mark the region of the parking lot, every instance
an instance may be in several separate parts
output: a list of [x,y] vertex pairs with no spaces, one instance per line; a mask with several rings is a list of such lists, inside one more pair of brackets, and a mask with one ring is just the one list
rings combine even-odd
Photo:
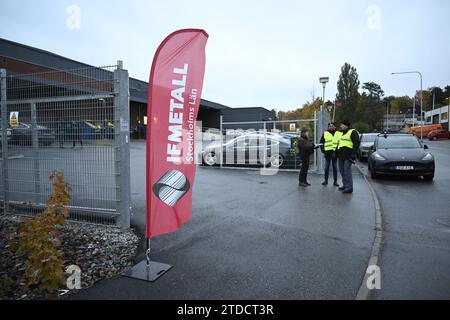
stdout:
[[110,141],[85,141],[82,149],[78,143],[74,149],[71,143],[66,143],[63,149],[59,147],[58,143],[54,143],[50,146],[41,146],[35,150],[30,146],[9,145],[8,176],[9,191],[8,195],[10,200],[20,202],[29,201],[35,203],[46,203],[49,195],[52,190],[52,183],[48,178],[54,170],[60,170],[64,173],[65,179],[72,185],[72,201],[70,205],[91,208],[116,209],[116,196],[114,158],[114,150]]
[[[355,299],[365,273],[374,235],[374,213],[372,199],[363,178],[355,173],[355,186],[358,191],[350,196],[344,196],[334,187],[324,187],[320,184],[322,177],[314,174],[310,175],[311,188],[305,189],[298,187],[297,173],[281,172],[274,176],[261,176],[258,171],[199,167],[194,188],[192,219],[178,231],[152,240],[153,260],[175,265],[173,269],[154,284],[147,283],[122,277],[106,280],[87,290],[81,292],[74,298],[121,299],[318,299]],[[132,168],[133,224],[142,235],[145,224],[145,142],[134,142],[131,146]],[[144,259],[143,249],[137,260]]]

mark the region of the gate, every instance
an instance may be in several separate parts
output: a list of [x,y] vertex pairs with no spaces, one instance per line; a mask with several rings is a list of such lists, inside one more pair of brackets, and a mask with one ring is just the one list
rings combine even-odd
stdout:
[[130,223],[129,115],[129,90],[128,73],[120,63],[116,66],[57,71],[29,74],[11,74],[1,69],[1,164],[0,201],[4,213],[29,214],[41,212],[46,206],[47,200],[52,191],[52,183],[48,178],[54,170],[62,171],[66,180],[72,187],[69,219],[92,223],[106,224],[128,228]]
[[[301,162],[294,143],[295,138],[299,136],[299,131],[303,128],[307,128],[310,133],[310,138],[314,143],[319,143],[323,132],[329,121],[329,115],[324,111],[316,111],[313,119],[311,119],[245,122],[224,122],[221,117],[219,133],[220,145],[214,152],[215,160],[221,167],[226,166],[242,167],[261,166],[276,166],[277,162],[283,164],[277,169],[282,170],[299,170]],[[311,157],[311,170],[319,173],[323,173],[324,163],[324,157],[318,148]],[[208,156],[208,152],[204,152],[204,156]]]

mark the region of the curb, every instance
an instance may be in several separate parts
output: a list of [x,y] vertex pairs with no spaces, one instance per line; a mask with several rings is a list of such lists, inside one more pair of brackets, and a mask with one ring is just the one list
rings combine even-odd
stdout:
[[[383,225],[383,210],[380,201],[376,192],[374,188],[360,167],[357,164],[356,167],[361,175],[364,179],[369,189],[373,199],[375,211],[375,237],[372,245],[372,249],[371,256],[368,262],[368,267],[374,265],[378,265],[379,258],[381,254],[382,245],[384,236]],[[371,298],[372,292],[367,286],[367,281],[369,276],[366,272],[362,282],[362,283],[359,289],[355,300],[368,300]]]

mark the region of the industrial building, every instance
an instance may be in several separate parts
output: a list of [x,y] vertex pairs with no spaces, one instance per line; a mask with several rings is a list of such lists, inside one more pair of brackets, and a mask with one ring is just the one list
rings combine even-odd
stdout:
[[[0,68],[6,69],[9,75],[38,73],[49,72],[57,70],[63,71],[68,70],[75,72],[84,68],[92,68],[92,66],[40,49],[0,38]],[[207,129],[212,128],[219,129],[221,115],[223,122],[245,122],[268,121],[275,120],[276,116],[275,112],[261,107],[252,108],[232,108],[213,102],[202,99],[200,105],[198,117],[198,121],[202,121],[203,127]],[[143,128],[147,112],[148,90],[148,83],[144,81],[139,80],[129,77],[130,97],[130,128]],[[239,126],[224,126],[224,128],[243,129],[247,129],[251,128],[260,129],[261,125],[257,126],[249,124]],[[112,73],[111,71],[103,70],[99,69],[99,73]],[[113,76],[109,74],[109,79]],[[80,74],[79,77],[85,77]]]

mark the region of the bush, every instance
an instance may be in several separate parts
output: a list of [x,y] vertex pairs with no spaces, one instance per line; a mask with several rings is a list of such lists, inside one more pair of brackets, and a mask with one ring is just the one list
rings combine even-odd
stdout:
[[50,176],[50,180],[54,180],[53,188],[54,192],[50,197],[48,201],[48,207],[41,213],[30,219],[24,219],[20,224],[17,231],[18,239],[13,246],[13,250],[26,255],[25,270],[25,276],[27,280],[27,287],[36,286],[42,291],[53,293],[60,288],[64,281],[63,264],[62,257],[63,253],[60,249],[61,242],[59,229],[64,223],[69,211],[66,207],[69,203],[71,199],[69,192],[71,191],[70,185],[64,180],[63,173],[56,171]]
[[360,133],[366,133],[370,132],[370,128],[368,124],[363,122],[357,122],[353,124],[353,128],[357,130]]

